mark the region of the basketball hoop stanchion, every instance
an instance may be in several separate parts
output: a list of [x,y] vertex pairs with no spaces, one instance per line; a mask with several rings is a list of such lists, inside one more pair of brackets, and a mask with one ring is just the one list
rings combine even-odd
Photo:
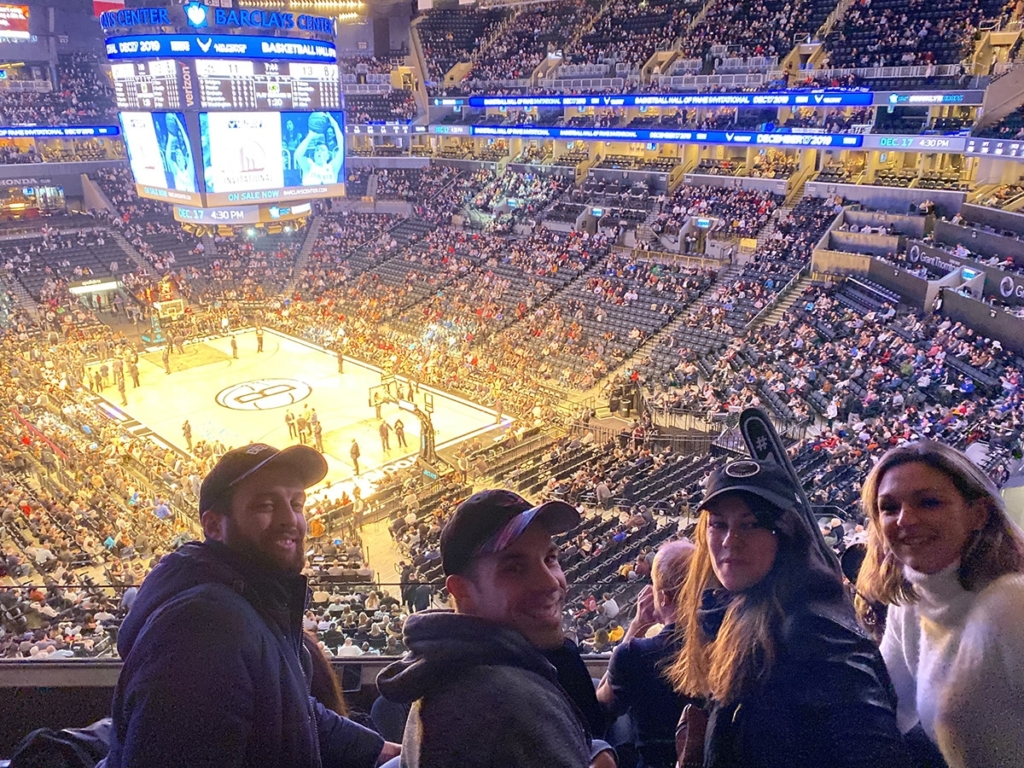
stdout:
[[[373,408],[379,405],[393,404],[416,417],[420,423],[420,445],[418,458],[426,464],[433,466],[437,462],[436,445],[436,434],[430,414],[433,410],[432,403],[432,398],[425,398],[425,410],[420,408],[415,402],[402,399],[392,392],[392,384],[396,391],[400,393],[400,382],[392,375],[384,375],[380,385],[370,387],[368,395],[368,407]],[[375,400],[375,394],[380,398]]]

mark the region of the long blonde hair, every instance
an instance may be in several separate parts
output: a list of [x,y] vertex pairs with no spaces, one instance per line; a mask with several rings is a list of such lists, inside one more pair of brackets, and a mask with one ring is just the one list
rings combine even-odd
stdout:
[[702,626],[699,611],[720,586],[714,573],[708,537],[708,513],[701,514],[694,533],[695,549],[686,579],[678,596],[679,627],[685,639],[682,650],[665,672],[677,691],[686,696],[710,698],[723,704],[730,704],[758,687],[769,674],[779,653],[780,634],[787,607],[796,599],[818,597],[843,600],[841,581],[826,566],[817,563],[812,553],[813,539],[806,522],[797,510],[778,510],[757,497],[738,491],[758,518],[771,526],[779,545],[772,569],[756,586],[732,596],[716,637],[709,637]]
[[1005,506],[994,483],[963,453],[945,444],[929,440],[921,440],[894,448],[885,453],[866,478],[861,491],[863,509],[869,520],[867,553],[857,580],[857,592],[865,598],[889,605],[914,603],[917,599],[917,593],[904,575],[903,567],[886,540],[881,525],[878,504],[878,490],[886,473],[896,467],[913,463],[920,463],[938,470],[949,478],[965,502],[985,501],[988,512],[985,524],[969,541],[962,555],[958,575],[961,585],[968,591],[979,591],[1002,575],[1024,571],[1024,532],[1008,517]]

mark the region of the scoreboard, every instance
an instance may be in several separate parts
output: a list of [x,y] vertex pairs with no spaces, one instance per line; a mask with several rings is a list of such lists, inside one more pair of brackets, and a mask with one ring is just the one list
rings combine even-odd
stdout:
[[111,69],[117,106],[124,110],[162,110],[174,111],[182,108],[182,81],[179,63],[173,60],[154,60],[111,63]]
[[139,34],[116,34],[105,41],[121,128],[137,194],[176,205],[183,220],[207,224],[272,223],[306,216],[311,206],[301,200],[344,196],[345,120],[335,42],[335,22],[332,18],[273,11],[223,9],[224,0],[207,5],[200,0],[190,0],[179,14],[175,8],[138,8],[105,15],[105,30],[142,28]]
[[204,59],[160,59],[145,61],[124,61],[111,64],[117,107],[126,110],[176,110],[195,107],[211,111],[235,111],[279,109],[291,111],[335,111],[343,108],[337,64],[310,62],[286,62]]
[[195,72],[198,83],[199,106],[208,110],[227,110],[231,111],[276,109],[306,111],[332,111],[342,108],[337,64],[295,62],[278,62],[200,59],[195,61]]

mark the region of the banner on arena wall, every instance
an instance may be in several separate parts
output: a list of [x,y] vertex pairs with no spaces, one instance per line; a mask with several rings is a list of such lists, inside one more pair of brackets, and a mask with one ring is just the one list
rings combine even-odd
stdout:
[[1006,271],[980,262],[970,258],[963,258],[941,249],[931,246],[919,241],[911,241],[907,247],[907,259],[913,264],[920,263],[950,272],[963,267],[984,273],[985,277],[984,292],[986,297],[994,297],[1009,305],[1024,305],[1024,275]]
[[124,0],[93,0],[93,15],[98,18],[104,13],[109,12],[116,12],[125,8],[125,4]]
[[871,91],[864,89],[790,89],[785,91],[717,93],[607,94],[523,95],[488,95],[457,98],[437,98],[432,101],[434,106],[462,106],[466,104],[474,108],[576,107],[581,110],[596,107],[616,108],[623,107],[735,107],[739,108],[794,107],[828,108],[852,106],[982,105],[985,91],[933,91],[913,92]]
[[[502,96],[475,96],[467,98],[470,107],[504,107],[508,108],[527,107],[576,107],[580,109],[594,107],[616,108],[621,107],[808,107],[870,106],[874,96],[868,91],[832,90],[810,91],[791,90],[787,91],[752,93],[724,93],[630,94],[615,95],[599,94],[580,95]],[[435,106],[449,106],[446,100],[435,100]]]
[[0,4],[0,39],[6,39],[25,40],[31,37],[29,29],[29,19],[30,11],[28,6],[22,5],[12,5]]

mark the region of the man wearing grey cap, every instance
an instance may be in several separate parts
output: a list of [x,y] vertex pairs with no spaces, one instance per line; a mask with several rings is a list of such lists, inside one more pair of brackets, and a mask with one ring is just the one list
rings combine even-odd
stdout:
[[[402,766],[421,768],[482,768],[499,765],[503,768],[584,768],[591,764],[592,747],[587,719],[559,683],[559,672],[545,653],[563,647],[562,618],[566,584],[552,536],[576,528],[580,519],[575,507],[553,500],[536,506],[508,490],[486,490],[473,495],[458,507],[441,532],[441,557],[448,590],[456,605],[456,611],[428,611],[409,616],[403,632],[409,654],[383,671],[377,681],[382,695],[391,702],[412,703],[403,741]],[[605,751],[597,757],[598,765],[614,765],[614,760]]]
[[114,695],[112,744],[104,767],[275,768],[371,768],[398,754],[397,745],[387,744],[377,734],[331,712],[309,695],[312,664],[302,641],[302,620],[307,600],[307,584],[303,575],[306,489],[320,482],[328,471],[324,458],[314,449],[297,444],[282,451],[264,444],[253,444],[227,452],[205,478],[200,489],[200,517],[206,541],[188,544],[162,559],[143,584],[119,632],[118,649],[124,663]]

